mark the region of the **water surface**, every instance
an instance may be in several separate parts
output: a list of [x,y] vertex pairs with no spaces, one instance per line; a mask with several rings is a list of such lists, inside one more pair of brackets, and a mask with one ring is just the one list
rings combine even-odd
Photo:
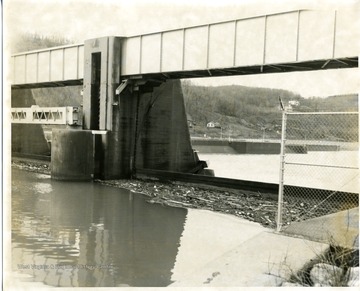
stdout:
[[[188,210],[147,203],[147,197],[122,189],[109,187],[94,183],[61,182],[52,180],[49,175],[38,174],[16,169],[12,169],[12,271],[17,274],[25,275],[31,277],[26,281],[41,282],[45,285],[67,287],[112,287],[116,286],[157,287],[167,286],[176,280],[180,280],[238,245],[249,237],[264,230],[260,225],[231,216],[203,210]],[[243,232],[244,225],[248,226],[245,237]]]
[[165,207],[146,203],[146,197],[126,190],[113,188],[91,183],[62,182],[51,180],[50,176],[17,170],[12,171],[12,271],[33,275],[33,281],[53,286],[108,286],[166,286],[172,282],[171,277],[187,212],[185,209]]
[[[291,185],[331,190],[358,193],[360,189],[359,178],[359,157],[357,151],[344,151],[330,152],[310,151],[306,154],[286,154],[285,174],[284,179],[286,185]],[[199,152],[200,159],[208,161],[209,168],[214,170],[216,176],[221,177],[243,180],[272,183],[279,184],[280,155],[248,154],[210,154]]]

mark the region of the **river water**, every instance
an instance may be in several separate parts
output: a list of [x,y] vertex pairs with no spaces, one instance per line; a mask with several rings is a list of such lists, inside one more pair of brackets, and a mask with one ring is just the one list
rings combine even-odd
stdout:
[[[230,216],[202,210],[190,210],[147,203],[147,197],[127,190],[109,187],[90,182],[64,182],[52,180],[49,175],[40,174],[12,169],[12,241],[11,245],[12,257],[12,272],[19,277],[27,276],[27,281],[38,282],[51,286],[72,287],[111,287],[115,286],[156,287],[166,286],[184,277],[242,242],[242,225],[249,222]],[[255,226],[254,235],[261,230],[262,226]]]
[[[359,177],[359,153],[356,151],[310,151],[305,154],[286,154],[285,159],[285,170],[284,179],[285,185],[290,185],[338,191],[359,193],[360,188]],[[234,154],[204,153],[198,152],[199,158],[208,162],[209,168],[214,170],[216,176],[221,177],[243,180],[254,181],[278,184],[280,179],[280,155],[248,154]]]
[[[207,211],[176,208],[147,203],[146,196],[123,189],[110,187],[91,182],[65,182],[52,180],[50,176],[12,168],[12,194],[11,198],[12,226],[12,271],[18,275],[27,276],[27,282],[41,282],[45,285],[67,287],[113,287],[117,286],[156,287],[168,286],[174,281],[183,279],[189,274],[242,242],[242,225],[249,222],[230,216]],[[354,192],[359,192],[359,176],[358,165],[358,152],[310,152],[306,154],[287,155],[288,161],[314,164],[300,167],[296,164],[293,172],[287,164],[285,180],[289,184],[308,186]],[[207,160],[217,176],[230,178],[275,183],[279,182],[280,155],[199,154],[200,159]],[[314,166],[325,163],[339,165],[344,168],[320,167]],[[254,235],[263,228],[254,226]]]

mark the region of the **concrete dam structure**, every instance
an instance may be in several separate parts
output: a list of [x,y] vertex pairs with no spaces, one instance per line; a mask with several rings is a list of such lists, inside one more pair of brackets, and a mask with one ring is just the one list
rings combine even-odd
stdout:
[[[92,177],[104,179],[113,179],[121,177],[129,177],[136,168],[149,169],[156,169],[166,171],[193,173],[201,172],[203,165],[198,159],[191,146],[180,80],[170,80],[157,87],[153,92],[143,93],[140,97],[132,98],[132,92],[128,91],[123,93],[118,100],[119,105],[114,105],[113,131],[98,130],[98,124],[88,130],[69,126],[60,126],[53,128],[51,146],[45,136],[41,124],[12,124],[12,152],[24,156],[38,156],[51,155],[52,165],[58,165],[52,168],[52,175],[60,179],[75,180],[87,180]],[[30,90],[13,89],[12,107],[28,107],[35,104],[35,100]]]
[[[84,44],[65,46],[12,55],[12,152],[40,154],[50,150],[41,126],[50,122],[48,117],[61,116],[60,111],[55,114],[43,108],[44,115],[20,108],[36,105],[30,89],[35,88],[72,86],[82,89],[82,118],[76,126],[70,124],[64,110],[63,129],[53,130],[51,151],[53,178],[76,180],[97,178],[106,179],[129,178],[139,169],[147,169],[187,173],[203,173],[207,163],[199,161],[191,146],[183,96],[179,79],[184,78],[257,74],[358,67],[358,57],[360,32],[356,29],[359,23],[358,11],[346,10],[335,11],[316,11],[300,10],[260,16],[128,37],[112,36],[86,40]],[[27,125],[23,119],[29,118],[29,114],[33,116]]]
[[192,144],[194,149],[202,153],[213,153],[236,154],[280,154],[280,142],[276,142],[248,141],[232,141],[224,140],[202,139],[193,139]]

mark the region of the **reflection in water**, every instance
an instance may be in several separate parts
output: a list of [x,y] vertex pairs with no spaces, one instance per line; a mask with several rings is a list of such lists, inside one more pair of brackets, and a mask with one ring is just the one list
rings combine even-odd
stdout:
[[171,278],[187,212],[185,209],[165,207],[146,203],[146,197],[125,190],[106,187],[92,183],[78,183],[52,181],[49,176],[36,174],[13,169],[12,177],[12,267],[14,271],[32,275],[34,281],[54,286],[102,286],[106,287],[119,286],[166,286],[172,283]]

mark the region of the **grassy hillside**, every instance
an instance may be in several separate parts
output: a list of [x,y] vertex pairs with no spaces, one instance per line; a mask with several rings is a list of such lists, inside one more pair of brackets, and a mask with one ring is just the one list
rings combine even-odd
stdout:
[[[356,94],[350,95],[333,96],[326,98],[320,98],[316,97],[306,99],[297,94],[286,90],[248,87],[236,85],[213,87],[205,87],[192,85],[189,81],[183,81],[183,89],[186,109],[193,125],[190,130],[192,136],[201,136],[230,138],[280,138],[281,122],[281,111],[279,107],[279,96],[285,106],[289,107],[289,102],[293,104],[292,111],[358,111],[358,99]],[[221,128],[207,128],[206,124],[211,121],[216,122],[220,124]]]

